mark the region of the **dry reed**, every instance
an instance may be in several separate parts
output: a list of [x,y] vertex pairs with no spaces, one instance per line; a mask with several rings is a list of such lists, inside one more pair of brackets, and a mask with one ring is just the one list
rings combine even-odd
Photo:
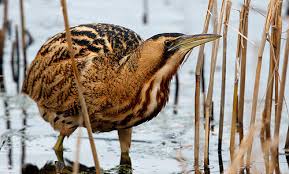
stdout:
[[282,112],[284,97],[286,81],[287,73],[288,60],[289,52],[289,30],[287,30],[287,36],[285,52],[283,63],[281,81],[280,88],[277,105],[277,109],[274,131],[274,144],[271,149],[273,162],[273,166],[275,170],[276,173],[280,173],[278,157],[279,147],[279,141],[280,125]]
[[8,0],[4,0],[3,3],[4,8],[3,13],[3,21],[2,28],[0,30],[0,92],[5,92],[4,77],[3,70],[4,56],[4,52],[5,40],[6,32],[8,28],[8,22],[9,24],[8,17]]
[[[275,81],[275,104],[278,99],[278,78],[279,80],[278,71],[279,64],[280,50],[281,38],[282,28],[281,13],[282,3],[278,3],[274,14],[271,15],[273,15],[272,20],[272,25],[270,41],[270,63],[267,82],[267,89],[265,101],[265,105],[262,116],[263,116],[262,120],[264,125],[261,130],[261,141],[264,153],[264,157],[266,173],[270,173],[270,153],[271,133],[270,129],[271,117],[272,108],[273,86]],[[275,113],[276,115],[276,110]]]
[[230,139],[230,152],[231,160],[233,159],[235,146],[235,142],[236,124],[237,120],[238,106],[238,81],[239,83],[238,73],[239,61],[238,57],[236,57],[235,66],[235,76],[234,85],[233,100],[232,117],[231,122]]
[[[199,171],[198,163],[199,161],[199,144],[200,124],[200,87],[201,73],[203,65],[204,59],[204,51],[205,45],[201,45],[203,46],[200,46],[199,51],[195,74],[196,78],[195,97],[195,132],[194,151],[194,165],[196,169],[196,171]],[[212,10],[214,0],[209,0],[206,16],[202,34],[203,33],[204,34],[208,32],[208,29],[211,15],[210,11]]]
[[[246,82],[246,71],[247,47],[247,40],[243,37],[242,36],[240,42],[241,49],[240,47],[241,59],[241,66],[240,71],[241,69],[240,78],[240,87],[239,92],[238,111],[237,117],[238,119],[238,125],[239,139],[240,144],[242,140],[244,135],[243,130],[243,122],[244,106],[244,102]],[[248,23],[249,17],[248,19],[249,14],[250,0],[245,0],[243,5],[241,11],[240,21],[242,21],[242,24],[239,29],[244,36],[247,37],[248,37]]]
[[230,0],[227,0],[226,3],[226,10],[224,22],[223,35],[223,50],[222,69],[222,75],[221,94],[220,113],[219,129],[218,140],[218,150],[221,151],[222,147],[223,128],[224,116],[225,100],[226,76],[226,68],[227,50],[227,42],[228,24],[229,22],[231,9],[232,3]]
[[[261,74],[261,70],[263,54],[267,37],[267,34],[270,28],[272,21],[272,14],[274,14],[276,9],[275,6],[275,0],[270,0],[270,2],[268,6],[268,10],[266,18],[266,20],[264,28],[260,45],[258,51],[258,60],[256,70],[256,74],[255,79],[253,96],[252,107],[250,125],[250,127],[253,127],[255,124],[257,108],[257,104],[259,91],[260,78]],[[249,166],[250,164],[252,147],[252,142],[250,142],[251,144],[250,144],[248,149],[246,162],[246,166]]]
[[93,138],[91,126],[90,121],[87,110],[85,99],[83,95],[83,87],[80,81],[80,76],[77,68],[75,59],[74,58],[75,55],[72,44],[72,39],[69,27],[69,24],[67,10],[66,0],[61,0],[61,3],[64,20],[65,24],[66,38],[68,46],[68,49],[70,57],[72,68],[75,79],[76,84],[78,91],[78,95],[81,107],[82,115],[84,119],[85,125],[88,133],[89,139],[90,144],[94,161],[96,172],[96,174],[100,174],[100,168],[97,153]]
[[[279,130],[276,136],[275,133],[276,129],[279,129],[280,129],[280,122],[281,116],[281,112],[279,116],[278,113],[282,111],[282,105],[281,107],[281,111],[278,111],[280,103],[279,102],[279,97],[282,94],[281,90],[280,88],[280,93],[278,93],[279,87],[279,80],[278,82],[279,76],[279,72],[280,50],[281,44],[282,24],[282,15],[281,17],[283,0],[280,0],[276,1],[277,5],[275,14],[273,22],[272,33],[272,42],[271,51],[274,56],[273,58],[275,58],[273,62],[274,72],[275,86],[275,121],[274,140],[276,140],[278,136],[279,139]],[[278,152],[278,148],[277,146],[277,151],[272,150],[273,166],[274,168],[274,161],[276,160],[275,167],[275,171],[276,173],[280,173],[279,164],[279,159],[278,155],[274,154],[274,152]],[[271,120],[271,114],[268,110],[268,118],[270,122]],[[270,128],[270,124],[268,124],[267,129],[269,133]],[[288,65],[284,65],[285,63],[284,61],[283,68],[286,66],[286,70],[287,70],[287,66]],[[272,103],[272,101],[269,106],[271,111]],[[284,90],[282,95],[282,98],[284,98]],[[279,140],[277,140],[278,145],[279,147]],[[278,128],[275,126],[279,126]],[[286,78],[286,73],[285,76]]]
[[25,37],[26,33],[25,18],[24,9],[23,0],[19,0],[20,6],[20,10],[21,32],[21,45],[23,57],[24,69],[24,77],[26,76],[27,62],[27,58],[26,41]]
[[[247,47],[248,27],[248,20],[250,1],[245,0],[242,6],[240,15],[239,24],[239,31],[242,35],[238,34],[237,49],[236,53],[235,70],[234,90],[233,99],[232,119],[231,121],[230,144],[230,150],[231,162],[234,157],[235,147],[235,138],[237,127],[237,121],[238,123],[239,140],[240,144],[243,138],[243,124],[244,102],[245,91],[246,71],[246,65],[247,51]],[[239,86],[239,82],[240,84],[240,89]]]
[[[275,53],[275,56],[276,60],[274,60],[274,67],[275,89],[275,101],[278,101],[279,95],[278,96],[279,84],[279,71],[280,53],[281,42],[282,28],[282,10],[283,0],[279,0],[278,3],[277,9],[275,15],[275,17],[272,29],[273,44]],[[278,107],[275,103],[275,118],[278,108]]]
[[[214,81],[214,76],[217,58],[217,56],[219,45],[219,40],[215,40],[213,46],[213,50],[211,60],[210,75],[208,91],[206,101],[205,115],[206,119],[205,126],[205,140],[204,159],[204,163],[205,167],[207,167],[209,163],[208,153],[209,149],[209,131],[210,133],[209,118],[212,110],[212,100]],[[218,20],[218,25],[214,27],[217,34],[220,34],[221,32],[223,21],[222,23],[223,19],[225,6],[225,0],[222,1],[222,2],[220,14]],[[216,16],[215,16],[216,18],[218,17]]]
[[253,125],[251,128],[250,126],[249,132],[244,136],[242,141],[241,142],[238,150],[235,155],[233,160],[232,161],[230,165],[224,173],[227,174],[233,174],[237,173],[237,172],[240,168],[240,161],[242,161],[243,157],[250,147],[250,144],[252,144],[254,137],[255,131],[256,133],[256,129]]
[[[232,161],[234,156],[235,142],[236,124],[237,120],[238,108],[238,96],[239,78],[239,67],[240,63],[241,47],[241,42],[242,38],[240,34],[238,34],[237,47],[236,53],[235,68],[234,76],[233,99],[232,115],[231,120],[230,140],[230,153],[231,161]],[[244,26],[243,19],[244,11],[241,11],[240,15],[239,26],[239,30],[238,32],[243,34],[243,24]]]

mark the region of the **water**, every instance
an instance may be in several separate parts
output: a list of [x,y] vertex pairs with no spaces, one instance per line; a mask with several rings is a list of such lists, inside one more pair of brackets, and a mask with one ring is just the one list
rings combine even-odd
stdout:
[[[133,173],[141,174],[154,173],[162,174],[185,173],[193,173],[194,115],[194,72],[196,61],[197,48],[180,70],[180,94],[178,110],[178,114],[173,114],[173,92],[167,106],[156,118],[149,122],[134,128],[132,147],[130,153],[133,165]],[[5,83],[8,91],[0,96],[0,173],[21,173],[22,166],[29,166],[33,169],[49,170],[55,165],[56,157],[52,149],[58,134],[45,122],[40,118],[36,105],[26,97],[16,94],[16,84],[12,81],[10,63],[11,38],[6,42],[5,55]],[[169,0],[149,1],[148,25],[142,25],[142,1],[126,0],[96,1],[90,0],[82,1],[72,0],[68,2],[69,10],[70,24],[75,25],[84,23],[99,22],[113,23],[125,26],[138,32],[144,39],[158,33],[168,32],[201,33],[203,25],[204,17],[207,6],[207,1],[198,0],[194,1],[184,0],[173,1]],[[219,56],[215,77],[214,100],[214,111],[215,119],[212,123],[212,130],[210,134],[210,173],[219,173],[222,168],[225,170],[230,164],[229,146],[232,100],[236,43],[237,33],[230,27],[229,32],[229,39],[226,95],[225,122],[223,142],[223,150],[220,157],[217,151],[219,105],[221,86],[221,74],[220,70],[221,60],[221,50]],[[26,0],[25,5],[27,27],[34,37],[34,44],[28,48],[29,63],[33,58],[38,50],[48,37],[64,29],[59,1],[35,0]],[[245,103],[245,131],[247,132],[250,115],[253,85],[256,63],[256,52],[264,23],[264,16],[252,11],[249,20],[249,39],[256,44],[248,44],[248,64]],[[120,155],[120,151],[116,131],[107,133],[94,134],[95,142],[98,151],[101,167],[108,173],[117,173]],[[280,168],[283,173],[289,172],[288,165],[283,149],[288,123],[288,113],[284,107],[281,129],[280,150]],[[83,128],[80,163],[83,164],[83,170],[92,171],[93,161],[87,136]],[[268,69],[268,48],[266,47],[263,64],[257,121],[259,122],[263,104],[262,99],[265,93],[266,77]],[[64,154],[67,164],[75,159],[76,139],[76,133],[64,141]],[[259,172],[265,171],[260,147],[258,134],[254,140],[253,161],[253,167]],[[18,0],[9,0],[10,9],[9,14],[14,24],[19,23]],[[238,17],[239,13],[236,9],[240,9],[239,3],[234,2],[230,25],[237,29],[239,21]],[[201,118],[201,132],[200,159],[203,159],[204,137],[204,119]],[[267,5],[262,2],[252,1],[253,7],[265,11]],[[210,62],[206,61],[205,72],[208,82]],[[207,57],[211,56],[209,43],[207,49]],[[171,91],[175,88],[173,79]],[[199,161],[202,169],[203,161]],[[284,20],[284,27],[288,26]],[[288,98],[288,91],[285,96]]]

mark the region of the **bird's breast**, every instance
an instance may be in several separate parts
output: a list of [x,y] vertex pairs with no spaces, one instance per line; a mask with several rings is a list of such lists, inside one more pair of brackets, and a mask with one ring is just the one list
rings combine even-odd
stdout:
[[167,81],[161,78],[153,78],[147,82],[144,86],[138,98],[138,102],[137,102],[132,110],[134,115],[133,117],[128,124],[128,125],[133,126],[135,126],[147,121],[148,121],[155,117],[161,110],[165,105],[168,99],[169,90],[168,86]]

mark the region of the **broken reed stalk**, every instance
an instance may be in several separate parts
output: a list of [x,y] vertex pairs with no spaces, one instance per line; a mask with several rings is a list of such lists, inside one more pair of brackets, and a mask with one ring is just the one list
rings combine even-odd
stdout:
[[[261,74],[261,70],[263,54],[266,42],[267,36],[267,32],[268,34],[272,21],[272,14],[274,14],[276,9],[275,6],[275,0],[270,0],[270,2],[268,6],[268,8],[265,25],[263,30],[261,42],[258,51],[258,56],[255,79],[253,96],[252,107],[250,125],[250,127],[253,127],[255,124],[257,108],[258,97],[259,91],[260,78]],[[247,152],[246,165],[247,167],[250,166],[251,154],[252,150],[252,143],[254,142],[250,142],[251,144],[250,144]]]
[[80,76],[77,68],[75,58],[74,60],[75,53],[73,49],[72,43],[72,39],[69,27],[69,24],[67,10],[66,0],[61,0],[61,3],[64,20],[65,24],[66,38],[68,46],[69,55],[70,55],[71,64],[73,72],[75,78],[75,82],[78,90],[78,95],[81,107],[82,116],[83,116],[86,128],[88,133],[89,139],[90,144],[94,161],[96,172],[96,174],[100,174],[100,168],[97,153],[93,138],[91,126],[90,121],[87,110],[85,99],[83,95],[83,87],[80,81]]
[[[204,59],[204,51],[205,45],[201,45],[199,49],[198,57],[195,74],[196,79],[195,96],[195,132],[194,151],[194,165],[197,172],[199,169],[199,163],[198,165],[199,159],[199,144],[200,124],[200,87],[201,73],[203,65]],[[211,12],[213,5],[214,0],[209,0],[204,26],[203,31],[202,33],[205,34],[208,32],[209,22],[210,22]]]
[[[214,76],[217,58],[217,56],[219,45],[219,40],[215,40],[213,46],[213,51],[211,59],[210,76],[208,91],[206,101],[205,107],[206,105],[205,112],[206,121],[205,124],[205,140],[204,159],[204,163],[205,167],[207,167],[209,163],[208,150],[209,152],[209,134],[210,130],[209,119],[212,109],[211,111],[212,105],[212,98],[214,82]],[[217,31],[217,34],[220,34],[221,32],[223,22],[223,17],[225,5],[225,0],[222,0],[222,2],[220,14],[218,19],[218,23],[216,31]]]
[[231,8],[232,4],[231,0],[227,0],[226,3],[226,10],[224,22],[223,33],[223,50],[222,69],[222,75],[221,94],[220,113],[219,129],[218,140],[218,150],[221,151],[222,147],[223,128],[224,116],[225,100],[226,76],[226,68],[227,50],[227,41],[228,25],[230,17]]
[[26,76],[27,62],[27,57],[26,46],[26,42],[25,35],[26,37],[25,30],[26,32],[25,19],[24,8],[23,4],[23,0],[19,0],[20,5],[20,9],[21,25],[21,43],[23,56],[24,70],[24,77]]
[[[241,55],[241,64],[240,83],[239,95],[238,108],[238,113],[237,115],[238,121],[239,142],[240,144],[242,140],[244,135],[243,126],[244,103],[245,94],[246,80],[246,70],[247,50],[247,40],[243,37],[241,37],[241,41],[240,46],[241,46],[240,51]],[[242,7],[241,12],[242,16],[239,18],[242,19],[242,28],[240,28],[241,33],[246,37],[248,37],[248,23],[249,17],[248,19],[249,14],[250,0],[245,0],[245,1]]]
[[289,52],[289,30],[287,30],[287,36],[285,52],[283,63],[282,74],[280,88],[278,100],[277,105],[276,121],[274,122],[276,123],[274,129],[274,144],[271,149],[273,162],[273,166],[275,170],[276,173],[280,173],[278,158],[279,158],[278,154],[279,150],[279,139],[280,125],[282,112],[283,104],[285,89],[287,73],[288,60]]

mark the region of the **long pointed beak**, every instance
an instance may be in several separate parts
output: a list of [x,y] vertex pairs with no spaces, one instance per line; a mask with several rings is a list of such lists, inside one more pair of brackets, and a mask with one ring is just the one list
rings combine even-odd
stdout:
[[182,49],[188,51],[192,49],[193,48],[211,41],[213,41],[221,37],[220,35],[214,34],[199,34],[195,35],[185,35],[180,37],[175,40],[175,42],[169,50],[178,49]]

